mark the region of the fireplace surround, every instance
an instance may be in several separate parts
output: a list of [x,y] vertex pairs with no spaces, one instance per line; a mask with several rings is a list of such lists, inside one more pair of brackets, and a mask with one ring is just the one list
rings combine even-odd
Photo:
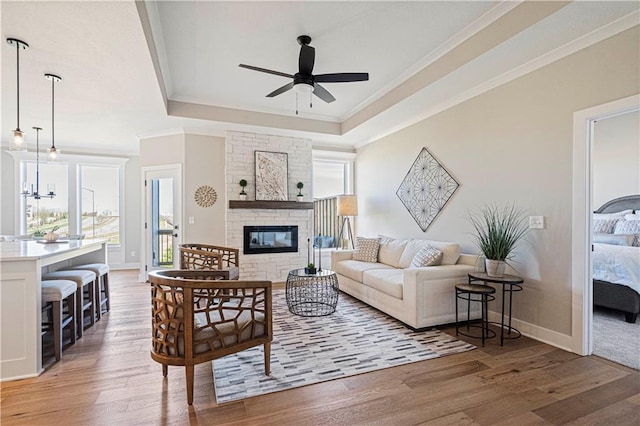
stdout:
[[283,225],[285,226],[244,226],[243,231],[243,254],[262,254],[275,253],[298,252],[298,226]]

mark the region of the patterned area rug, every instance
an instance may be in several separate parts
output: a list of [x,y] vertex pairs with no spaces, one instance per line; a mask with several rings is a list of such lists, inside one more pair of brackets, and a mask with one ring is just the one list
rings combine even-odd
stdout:
[[286,303],[284,290],[274,290],[273,295],[273,325],[274,339],[271,346],[271,376],[264,376],[262,345],[212,362],[217,403],[221,403],[368,372],[471,350],[474,346],[434,329],[421,332],[414,332],[392,318],[341,292],[336,313],[322,317],[302,317],[289,313]]

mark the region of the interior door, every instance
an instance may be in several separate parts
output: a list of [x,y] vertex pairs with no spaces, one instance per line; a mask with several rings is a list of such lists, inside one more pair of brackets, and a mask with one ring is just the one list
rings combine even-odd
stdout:
[[143,180],[145,196],[144,233],[145,237],[144,272],[145,277],[148,272],[160,269],[171,269],[179,267],[179,245],[181,241],[182,219],[181,170],[180,165],[172,165],[160,168],[143,168]]

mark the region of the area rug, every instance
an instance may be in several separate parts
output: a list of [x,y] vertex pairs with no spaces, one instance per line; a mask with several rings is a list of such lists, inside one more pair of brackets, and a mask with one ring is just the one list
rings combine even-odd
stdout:
[[340,378],[471,350],[475,347],[438,330],[432,329],[421,332],[414,332],[398,321],[341,292],[336,312],[330,315],[321,317],[303,317],[292,314],[288,311],[283,290],[274,290],[273,295],[273,331],[274,337],[271,347],[271,376],[264,376],[264,370],[262,346],[224,357],[213,362],[213,372],[217,402],[222,403]]
[[640,319],[634,323],[627,323],[624,319],[624,314],[620,312],[604,308],[594,308],[593,317],[593,354],[640,371]]

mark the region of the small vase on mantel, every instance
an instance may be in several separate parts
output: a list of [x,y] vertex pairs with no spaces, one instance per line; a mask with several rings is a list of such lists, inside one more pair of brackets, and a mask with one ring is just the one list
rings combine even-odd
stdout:
[[506,262],[501,260],[485,259],[486,272],[488,276],[493,277],[503,277],[505,272]]
[[299,202],[303,202],[304,200],[304,195],[299,194],[298,196],[297,194],[297,201]]
[[247,196],[246,194],[241,194],[243,193],[239,194],[239,198],[241,201],[245,201]]

